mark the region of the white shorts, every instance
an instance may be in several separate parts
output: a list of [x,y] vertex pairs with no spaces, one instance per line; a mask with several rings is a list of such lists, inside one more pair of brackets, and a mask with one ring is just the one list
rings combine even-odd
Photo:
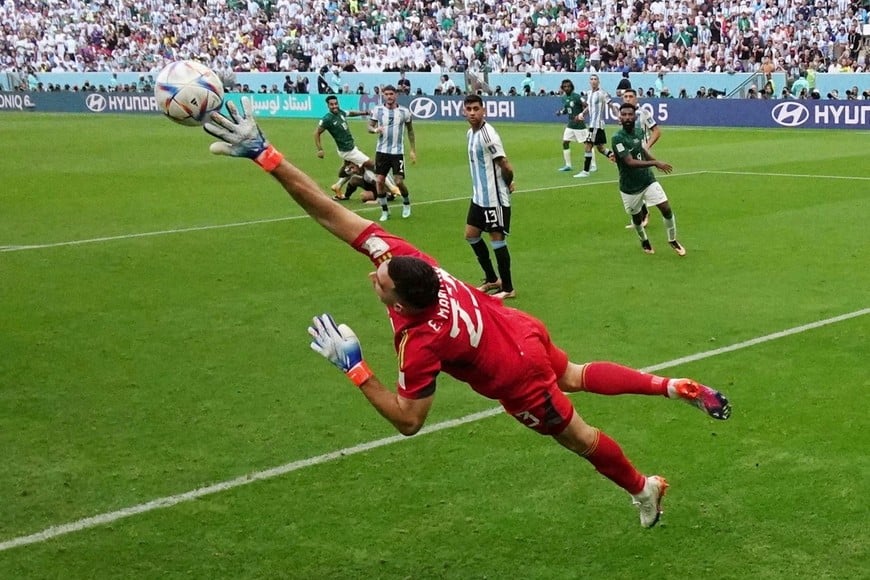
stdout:
[[644,203],[649,207],[655,206],[668,200],[666,194],[658,181],[654,182],[641,192],[634,194],[626,194],[621,192],[621,196],[625,210],[629,215],[633,215],[642,211]]
[[370,158],[363,153],[356,147],[349,151],[338,151],[339,156],[346,162],[351,162],[357,165],[361,166],[368,162],[369,162]]
[[583,143],[587,140],[588,130],[586,129],[571,129],[566,127],[563,133],[563,142],[575,141],[579,143]]

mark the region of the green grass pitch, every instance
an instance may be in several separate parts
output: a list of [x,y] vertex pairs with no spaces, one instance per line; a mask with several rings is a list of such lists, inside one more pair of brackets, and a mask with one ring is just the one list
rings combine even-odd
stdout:
[[[4,114],[0,122],[0,578],[588,579],[865,578],[869,564],[867,536],[870,299],[868,132],[665,128],[655,153],[675,166],[675,174],[660,177],[674,207],[685,259],[669,250],[657,211],[649,228],[656,255],[643,255],[619,203],[615,167],[604,161],[587,181],[561,173],[561,125],[496,124],[517,174],[511,249],[518,297],[512,305],[542,317],[574,361],[612,360],[674,376],[693,376],[728,393],[735,408],[730,422],[714,422],[688,406],[660,399],[577,395],[572,399],[585,419],[616,438],[641,471],[668,476],[671,486],[660,527],[642,530],[627,495],[559,446],[528,431],[458,382],[442,377],[429,423],[445,428],[401,440],[338,372],[309,349],[306,328],[312,316],[327,311],[356,330],[371,366],[388,384],[396,377],[389,326],[366,278],[368,263],[303,216],[279,187],[249,162],[211,156],[208,135],[153,117]],[[415,215],[386,224],[432,254],[454,275],[476,282],[481,273],[462,236],[470,189],[465,150],[466,124],[416,123],[419,162],[407,168]],[[312,136],[316,121],[263,121],[271,141],[327,188],[339,165],[330,146],[325,161],[316,159]],[[362,149],[374,152],[362,123],[353,125]],[[349,206],[375,218],[378,210],[353,201]],[[575,145],[572,156],[578,171],[583,155]]]

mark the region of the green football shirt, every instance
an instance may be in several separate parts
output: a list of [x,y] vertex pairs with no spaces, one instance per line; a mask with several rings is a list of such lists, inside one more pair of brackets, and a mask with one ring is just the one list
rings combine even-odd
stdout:
[[614,152],[619,173],[619,185],[621,193],[630,194],[638,194],[656,181],[651,167],[635,168],[628,167],[624,160],[630,156],[638,160],[646,159],[642,145],[644,137],[643,129],[637,124],[633,132],[629,133],[622,129],[615,134],[612,140],[612,148]]
[[584,110],[584,103],[579,94],[572,92],[571,94],[562,96],[562,112],[567,114],[569,118],[567,128],[572,129],[581,130],[587,128],[582,117],[578,120],[574,119]]
[[344,111],[340,110],[335,114],[329,112],[321,118],[319,124],[324,130],[328,131],[334,140],[339,151],[352,151],[355,147],[354,139],[348,127],[346,115]]

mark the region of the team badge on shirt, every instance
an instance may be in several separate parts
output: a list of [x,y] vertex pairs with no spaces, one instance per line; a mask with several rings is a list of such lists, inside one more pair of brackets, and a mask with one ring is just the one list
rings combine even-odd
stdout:
[[380,264],[390,259],[392,256],[389,250],[389,246],[383,239],[376,235],[373,235],[366,239],[361,245],[361,249],[370,256],[370,258],[378,264]]

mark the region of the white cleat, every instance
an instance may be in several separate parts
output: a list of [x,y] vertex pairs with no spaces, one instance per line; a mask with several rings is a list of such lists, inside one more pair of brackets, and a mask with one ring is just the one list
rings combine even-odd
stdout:
[[651,476],[646,478],[644,487],[642,491],[633,497],[633,504],[638,507],[639,511],[641,525],[645,528],[650,528],[656,525],[659,520],[662,513],[661,505],[662,499],[665,494],[668,487],[667,481],[662,476]]
[[382,211],[381,215],[379,219],[380,222],[385,222],[390,219],[390,215],[389,211]]
[[411,208],[410,204],[403,204],[402,209],[402,218],[409,218],[411,215]]
[[584,178],[589,176],[591,174],[590,173],[584,170],[574,175],[573,177],[578,178]]
[[597,166],[593,165],[594,166],[591,166],[589,171],[590,173],[595,172],[597,172],[598,169]]

